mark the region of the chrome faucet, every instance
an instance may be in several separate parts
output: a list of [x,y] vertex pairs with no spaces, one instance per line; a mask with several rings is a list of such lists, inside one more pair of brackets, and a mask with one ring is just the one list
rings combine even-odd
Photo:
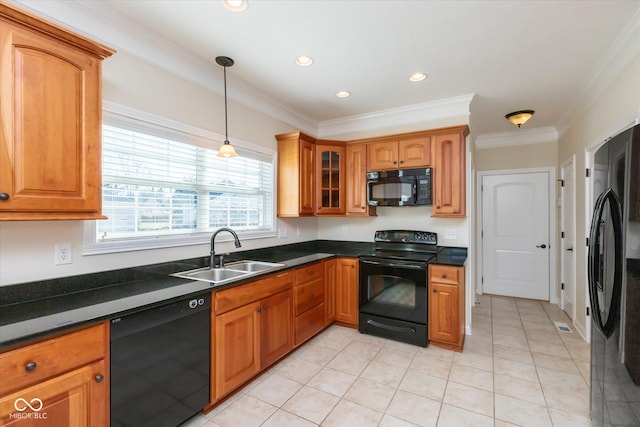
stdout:
[[[223,227],[214,232],[211,238],[210,261],[210,268],[215,268],[215,253],[214,244],[215,238],[219,233],[223,231],[227,231],[234,236],[234,243],[236,248],[242,247],[237,234],[231,228]],[[218,258],[220,259],[219,266],[220,268],[224,267],[224,261],[222,255]]]

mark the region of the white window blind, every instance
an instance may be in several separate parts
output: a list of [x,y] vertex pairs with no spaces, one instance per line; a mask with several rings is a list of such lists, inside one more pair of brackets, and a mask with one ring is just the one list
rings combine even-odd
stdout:
[[[136,126],[124,126],[103,124],[103,212],[109,219],[96,222],[96,242],[129,239],[140,239],[208,233],[222,226],[232,227],[235,231],[257,232],[273,230],[273,156],[245,148],[239,149],[239,158],[217,158],[217,151],[202,145],[219,146],[220,142],[198,140],[196,144],[180,141],[180,131],[163,132],[160,126],[156,132],[143,132]],[[183,140],[190,140],[189,135],[185,134]]]

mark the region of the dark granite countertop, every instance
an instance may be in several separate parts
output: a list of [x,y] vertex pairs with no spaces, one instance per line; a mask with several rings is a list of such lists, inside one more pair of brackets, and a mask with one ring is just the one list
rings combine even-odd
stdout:
[[[208,256],[191,259],[83,275],[0,287],[0,350],[11,348],[60,331],[122,315],[211,291],[215,289],[207,282],[189,280],[168,276],[172,273],[208,266]],[[309,242],[236,252],[227,256],[226,261],[247,259],[285,264],[262,274],[256,274],[215,288],[219,289],[238,285],[255,280],[262,276],[326,259],[335,256],[355,257],[373,254],[374,248],[373,243],[318,240]],[[434,263],[463,266],[468,253],[465,248],[444,248],[440,247]]]

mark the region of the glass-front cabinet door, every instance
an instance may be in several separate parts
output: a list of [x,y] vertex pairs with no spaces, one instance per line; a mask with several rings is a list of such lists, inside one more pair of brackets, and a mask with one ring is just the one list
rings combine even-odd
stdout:
[[316,215],[330,215],[343,214],[346,212],[345,199],[346,195],[345,174],[345,166],[346,150],[344,146],[324,145],[316,145]]

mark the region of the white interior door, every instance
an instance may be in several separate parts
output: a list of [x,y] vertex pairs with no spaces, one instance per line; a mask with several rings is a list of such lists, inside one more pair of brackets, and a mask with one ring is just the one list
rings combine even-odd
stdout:
[[575,234],[575,193],[574,164],[573,159],[563,165],[561,171],[562,184],[561,195],[561,230],[563,234],[562,242],[561,273],[563,288],[562,290],[561,301],[562,308],[571,319],[575,319],[575,254],[574,250]]
[[544,300],[549,300],[550,288],[549,176],[548,172],[484,175],[482,185],[482,205],[483,291],[492,294]]

